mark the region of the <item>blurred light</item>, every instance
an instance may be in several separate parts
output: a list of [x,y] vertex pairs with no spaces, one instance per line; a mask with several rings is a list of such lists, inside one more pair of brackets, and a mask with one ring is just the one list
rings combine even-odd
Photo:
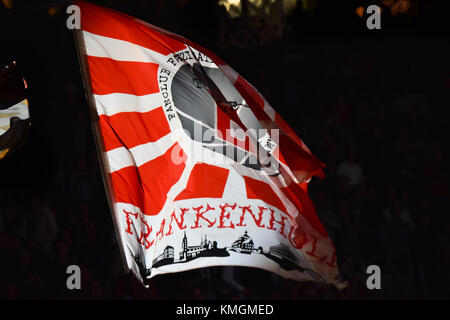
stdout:
[[55,6],[51,7],[48,10],[48,14],[49,16],[53,16],[57,14],[60,10],[60,8]]
[[360,6],[355,10],[355,12],[361,19],[363,16],[365,11],[364,7]]
[[390,8],[391,15],[395,15],[399,13],[406,13],[409,9],[411,5],[410,0],[382,0],[381,3],[386,7]]
[[[289,14],[297,7],[298,1],[299,0],[283,0],[283,4],[285,13]],[[306,2],[308,1],[303,0],[303,6],[307,5]],[[274,2],[274,0],[271,1]]]
[[384,6],[389,7],[391,7],[394,3],[396,1],[392,0],[382,0],[381,2]]
[[0,150],[0,160],[4,158],[9,151],[9,148],[4,149]]
[[235,18],[240,16],[242,8],[240,0],[219,0],[219,5],[223,5],[230,16],[231,18]]
[[[282,6],[284,13],[289,14],[297,7],[299,0],[243,0],[247,1],[250,6],[250,12],[249,12],[251,16],[255,14],[254,10],[262,9],[266,14],[270,14],[272,8],[278,4],[282,2]],[[218,4],[224,6],[228,14],[233,18],[240,16],[242,12],[242,0],[219,0]],[[303,2],[303,6],[309,6],[311,1],[312,0],[300,0]]]
[[250,4],[257,7],[261,7],[263,3],[263,0],[248,0]]
[[[408,12],[411,6],[411,4],[410,0],[381,0],[379,2],[389,9],[392,15],[396,15],[400,13],[403,14]],[[356,8],[355,13],[356,14],[361,18],[362,18],[365,12],[365,8],[362,6],[360,6]],[[382,13],[384,7],[379,8],[380,9]]]
[[13,0],[1,0],[1,1],[6,8],[8,9],[12,9],[13,5]]
[[410,1],[408,0],[397,0],[391,7],[391,14],[394,15],[398,14],[399,13],[405,13],[409,10],[410,6]]

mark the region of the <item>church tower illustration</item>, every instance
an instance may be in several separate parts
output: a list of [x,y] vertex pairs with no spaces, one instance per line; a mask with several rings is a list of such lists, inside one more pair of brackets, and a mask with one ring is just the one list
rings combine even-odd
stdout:
[[183,252],[187,252],[188,246],[188,242],[186,234],[186,230],[184,233],[184,236],[182,242],[182,250]]

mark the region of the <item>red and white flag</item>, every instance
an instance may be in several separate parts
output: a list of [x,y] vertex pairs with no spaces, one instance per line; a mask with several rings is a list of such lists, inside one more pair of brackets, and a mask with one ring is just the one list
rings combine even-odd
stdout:
[[307,192],[307,185],[312,176],[323,176],[322,164],[309,150],[304,143],[252,85],[211,52],[184,38],[122,13],[80,1],[76,3],[81,9],[81,30],[76,32],[87,92],[96,113],[93,118],[104,166],[105,179],[122,252],[127,266],[142,282],[156,275],[218,265],[248,266],[268,270],[295,280],[330,282],[339,287],[342,283],[337,267],[335,249],[317,215]]

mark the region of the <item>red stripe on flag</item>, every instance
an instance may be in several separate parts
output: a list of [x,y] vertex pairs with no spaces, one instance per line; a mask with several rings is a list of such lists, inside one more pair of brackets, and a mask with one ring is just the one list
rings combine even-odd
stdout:
[[143,193],[138,171],[136,167],[130,166],[114,172],[111,175],[112,186],[115,197],[115,202],[121,202],[131,204],[136,206],[143,210]]
[[269,116],[264,112],[264,103],[265,103],[263,98],[245,79],[238,75],[238,78],[234,84],[236,88],[245,100],[259,121],[266,121],[270,120]]
[[216,107],[216,119],[217,133],[221,139],[225,140],[241,148],[254,154],[256,154],[256,148],[250,139],[247,133],[238,125],[242,130],[245,135],[245,140],[241,140],[231,135],[232,130],[231,123],[232,120],[229,115],[224,112],[220,107]]
[[102,138],[105,150],[102,151],[107,151],[112,150],[119,147],[122,147],[123,145],[119,138],[114,131],[110,124],[106,121],[101,121],[102,116],[100,118],[99,125]]
[[[259,92],[250,85],[245,79],[240,76],[239,75],[234,85],[238,90],[252,109],[255,114],[259,120],[266,120],[270,119],[264,110],[265,101]],[[278,113],[275,113],[275,124],[282,130],[301,147],[305,149],[306,147],[299,137]]]
[[[115,196],[115,201],[131,204],[140,208],[143,213],[147,215],[155,215],[159,213],[165,204],[167,197],[167,193],[174,184],[179,180],[184,169],[187,156],[176,142],[166,153],[138,167],[127,167],[112,173],[112,184]],[[175,154],[181,162],[175,163],[172,158]]]
[[[290,167],[292,171],[294,171],[297,178],[302,181],[314,175],[321,177],[325,176],[324,175],[321,169],[324,165],[314,156],[311,153],[307,147],[283,119],[277,113],[275,119],[275,123],[281,130],[279,133],[279,159]],[[240,75],[234,85],[246,101],[257,118],[262,122],[271,123],[271,120],[264,110],[264,98],[244,79]]]
[[184,44],[164,34],[152,29],[137,21],[132,17],[114,10],[104,8],[82,1],[75,2],[81,9],[81,19],[82,29],[91,33],[107,37],[123,40],[148,48],[161,54],[165,55],[187,48]]
[[221,198],[223,194],[226,184],[229,172],[230,170],[219,167],[203,163],[195,165],[191,173],[186,187],[175,199],[175,201],[179,200],[195,198]]
[[259,180],[254,179],[247,176],[243,176],[245,181],[247,197],[249,199],[259,199],[279,209],[285,213],[288,213],[284,205],[280,199],[273,190],[270,185],[266,183]]
[[288,136],[284,134],[280,134],[279,137],[280,154],[281,154],[289,167],[299,181],[302,182],[307,180],[313,176],[318,176],[319,178],[323,178],[324,174],[322,169],[325,165],[314,155],[311,154],[301,147],[296,143]]
[[167,193],[170,189],[180,178],[185,167],[187,156],[178,144],[176,142],[169,150],[161,156],[154,159],[138,167],[138,170],[140,174],[145,196],[145,200],[144,213],[150,215],[155,215],[162,209],[167,198]]
[[144,95],[159,92],[159,88],[157,78],[158,64],[152,63],[121,61],[113,60],[109,58],[86,56],[89,67],[93,93],[100,95],[114,93],[124,93],[136,95]]
[[[133,112],[122,112],[111,116],[101,115],[99,119],[101,129],[111,127],[107,132],[108,133],[113,130],[123,143],[126,148],[129,149],[141,144],[156,141],[171,132],[163,110],[161,106],[155,109],[145,113]],[[117,138],[109,135],[104,137],[106,152],[117,147]],[[111,137],[111,142],[108,141]]]

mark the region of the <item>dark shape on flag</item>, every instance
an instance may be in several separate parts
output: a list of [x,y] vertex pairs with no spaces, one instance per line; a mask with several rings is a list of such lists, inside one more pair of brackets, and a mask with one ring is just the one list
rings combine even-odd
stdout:
[[256,155],[250,152],[241,146],[239,147],[234,145],[225,139],[227,133],[221,130],[221,136],[217,135],[219,128],[216,120],[221,114],[225,114],[236,123],[236,129],[241,129],[244,133],[245,127],[240,120],[235,111],[238,106],[248,107],[242,104],[242,97],[222,71],[216,68],[211,68],[202,66],[198,63],[194,63],[193,67],[187,64],[181,67],[176,73],[172,82],[172,87],[171,91],[174,103],[179,111],[178,115],[183,127],[190,135],[195,140],[203,144],[203,147],[225,155],[233,160],[246,166],[257,170],[261,170],[261,165]]

